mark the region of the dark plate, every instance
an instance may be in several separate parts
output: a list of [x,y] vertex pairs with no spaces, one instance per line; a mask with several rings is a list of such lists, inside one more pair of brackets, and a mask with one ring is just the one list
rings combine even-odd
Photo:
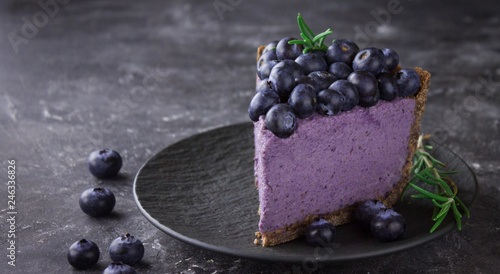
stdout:
[[[456,227],[453,219],[450,215],[434,233],[430,234],[432,207],[429,201],[413,200],[407,196],[404,201],[395,205],[396,210],[406,218],[407,228],[403,239],[395,242],[383,243],[376,240],[367,233],[360,230],[356,224],[339,226],[335,246],[325,249],[308,246],[304,239],[299,239],[273,247],[263,247],[254,244],[254,232],[258,230],[258,193],[254,185],[253,168],[254,145],[253,140],[253,127],[251,123],[245,123],[219,128],[184,139],[166,148],[147,161],[137,174],[134,184],[134,195],[140,210],[151,223],[169,235],[187,243],[220,253],[247,258],[276,261],[297,262],[336,262],[359,259],[382,255],[410,248],[425,243],[442,235]],[[460,191],[459,196],[466,205],[471,206],[476,199],[478,192],[478,183],[472,171],[462,159],[448,149],[436,145],[433,155],[448,164],[450,170],[459,170],[458,174],[453,177]]]

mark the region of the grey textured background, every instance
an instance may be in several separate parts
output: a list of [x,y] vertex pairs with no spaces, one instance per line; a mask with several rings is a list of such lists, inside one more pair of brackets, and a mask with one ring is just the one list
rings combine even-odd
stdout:
[[[402,67],[421,66],[432,73],[431,91],[422,124],[423,132],[434,134],[434,139],[457,153],[474,169],[481,186],[480,199],[461,232],[454,231],[439,239],[411,250],[383,257],[337,265],[319,266],[319,272],[493,272],[500,267],[500,94],[500,5],[493,1],[399,1],[399,12],[389,13],[388,5],[396,1],[259,1],[237,0],[193,1],[54,1],[48,14],[37,1],[5,0],[0,3],[0,175],[2,179],[0,194],[0,262],[7,273],[66,273],[74,271],[66,261],[66,251],[70,244],[84,237],[97,242],[103,254],[98,265],[85,273],[100,273],[110,261],[107,251],[109,243],[120,234],[129,232],[142,240],[146,248],[145,259],[136,268],[141,273],[242,273],[251,272],[300,273],[306,270],[300,265],[260,262],[214,254],[177,241],[157,230],[140,214],[133,200],[132,184],[135,174],[145,161],[166,146],[191,135],[221,126],[248,121],[246,110],[255,86],[255,55],[257,47],[282,37],[299,35],[295,17],[299,11],[314,31],[320,32],[330,27],[335,32],[332,37],[353,39],[363,46],[391,47],[400,54]],[[78,208],[78,197],[83,190],[94,185],[112,189],[117,197],[117,204],[111,216],[95,220],[87,216]],[[119,178],[103,181],[93,178],[86,169],[86,158],[91,150],[108,147],[119,151],[124,159],[124,165]],[[7,265],[7,159],[15,159],[17,170],[16,214],[17,259],[15,268]]]

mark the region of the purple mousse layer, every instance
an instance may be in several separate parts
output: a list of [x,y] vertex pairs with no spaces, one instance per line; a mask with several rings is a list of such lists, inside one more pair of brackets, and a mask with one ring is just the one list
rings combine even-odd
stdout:
[[298,127],[292,136],[286,139],[280,139],[265,129],[263,115],[254,125],[255,149],[255,175],[259,193],[260,209],[260,219],[259,228],[260,232],[269,232],[280,229],[301,221],[309,215],[330,213],[358,202],[379,197],[385,197],[401,177],[401,171],[405,163],[410,132],[416,100],[399,98],[391,102],[381,101],[375,106],[368,108],[356,107],[352,110],[332,117],[316,114],[306,119],[298,119]]

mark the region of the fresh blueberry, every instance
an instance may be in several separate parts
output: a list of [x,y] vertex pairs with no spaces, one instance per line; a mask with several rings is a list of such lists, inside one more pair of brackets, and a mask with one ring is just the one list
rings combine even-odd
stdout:
[[79,200],[79,205],[83,212],[93,217],[98,217],[103,216],[108,214],[112,211],[114,207],[116,202],[114,194],[109,190],[105,188],[90,188],[81,193]]
[[317,90],[320,91],[324,89],[327,89],[333,82],[337,80],[333,75],[326,71],[314,71],[316,72],[312,72],[308,75],[316,84]]
[[371,227],[371,232],[374,237],[384,242],[393,241],[400,239],[404,233],[406,227],[404,218],[398,213],[391,209],[381,209],[375,216],[372,220],[370,225]]
[[266,46],[262,52],[262,54],[263,54],[268,51],[272,50],[276,50],[277,45],[279,41],[277,40],[276,40],[272,42],[266,45]]
[[322,58],[316,54],[308,53],[301,55],[295,59],[296,64],[297,63],[303,68],[304,74],[308,74],[314,71],[326,71],[328,67],[326,61]]
[[358,52],[355,57],[353,61],[352,66],[354,71],[365,71],[370,73],[374,75],[378,75],[381,72],[385,65],[385,57],[383,53],[380,49],[376,48],[367,48]]
[[296,84],[294,79],[303,75],[301,68],[297,63],[292,60],[284,60],[275,65],[271,71],[269,78],[273,90],[275,90],[279,95],[282,101],[285,102],[288,98],[291,92]]
[[355,71],[348,77],[348,81],[354,84],[359,94],[359,105],[363,107],[368,107],[373,106],[377,103],[380,98],[380,93],[378,89],[378,83],[376,78],[372,74],[365,71]]
[[297,78],[295,78],[295,81],[296,85],[305,84],[310,85],[317,93],[317,88],[316,83],[311,77],[307,76],[304,75]]
[[264,79],[268,78],[272,69],[279,61],[275,60],[270,60],[266,62],[258,69],[257,73],[259,77],[259,79]]
[[111,244],[109,248],[110,256],[113,262],[121,262],[128,265],[134,265],[142,259],[144,255],[144,246],[141,241],[132,236],[128,233],[119,237],[114,240]]
[[137,273],[134,268],[133,268],[130,266],[129,265],[118,262],[113,262],[104,270],[103,274],[135,274]]
[[324,89],[318,93],[317,98],[318,96],[318,112],[323,115],[333,116],[337,114],[341,111],[345,101],[345,96],[339,92],[335,90],[328,89]]
[[338,80],[333,83],[332,84],[328,89],[337,91],[338,92],[344,96],[344,100],[342,108],[342,111],[348,111],[354,108],[359,102],[359,94],[356,87],[350,82],[346,80]]
[[374,200],[369,200],[357,206],[355,213],[355,219],[361,226],[361,227],[367,231],[371,231],[371,222],[372,220],[380,210],[385,209],[386,209],[386,206],[381,203],[380,201]]
[[330,246],[333,242],[336,236],[336,227],[331,223],[323,219],[317,218],[314,222],[309,225],[306,230],[306,238],[308,243],[314,246],[319,246],[323,247]]
[[296,115],[296,117],[303,119],[309,117],[315,113],[317,105],[317,99],[315,89],[310,85],[304,84],[300,84],[295,87],[292,92],[288,101],[289,105],[292,107],[293,111]]
[[395,78],[398,90],[398,96],[403,97],[407,97],[412,95],[418,90],[420,83],[420,79],[418,74],[415,70],[411,69],[403,69],[396,73]]
[[340,79],[347,79],[347,78],[353,71],[351,67],[345,63],[341,62],[334,62],[336,63],[332,63],[329,68],[329,71],[335,78]]
[[264,78],[266,79],[262,79],[257,85],[256,88],[256,93],[257,93],[262,90],[267,89],[271,89],[272,87],[270,82],[268,78]]
[[98,247],[94,242],[84,239],[76,242],[71,245],[68,250],[67,257],[68,262],[75,268],[81,270],[90,268],[98,262],[100,255],[100,251]]
[[335,62],[343,62],[351,66],[353,60],[355,56],[359,51],[359,47],[353,42],[349,40],[345,39],[338,39],[333,42],[329,47],[326,53],[326,56],[328,64],[331,64]]
[[103,149],[101,150],[97,150],[92,152],[89,156],[87,160],[87,165],[90,172],[96,177],[102,179],[110,178],[114,176],[118,173],[122,166],[122,159],[120,155],[115,151],[108,149]]
[[380,90],[380,99],[387,101],[391,101],[395,99],[398,93],[396,82],[393,76],[389,73],[380,73],[377,77],[379,92]]
[[255,94],[249,106],[248,111],[249,116],[252,121],[258,121],[261,115],[265,115],[270,108],[274,105],[279,104],[279,96],[274,90],[268,89],[264,89]]
[[394,50],[387,48],[383,48],[382,51],[385,57],[385,67],[387,68],[388,72],[392,73],[396,68],[399,63],[399,56]]
[[314,50],[316,51],[312,51],[308,53],[314,54],[322,58],[326,61],[326,52],[322,50]]
[[258,60],[257,63],[257,71],[267,62],[273,60],[277,60],[276,52],[275,50],[271,50],[267,52],[262,54]]
[[296,121],[296,117],[290,105],[282,103],[275,105],[270,109],[266,115],[265,120],[265,127],[272,132],[279,138],[287,138],[291,136],[295,130],[297,125]]
[[297,40],[296,38],[290,37],[285,37],[280,40],[277,45],[276,49],[276,53],[279,60],[283,60],[287,59],[294,60],[299,56],[301,55],[303,50],[303,46],[298,44],[289,44],[288,42],[292,40]]

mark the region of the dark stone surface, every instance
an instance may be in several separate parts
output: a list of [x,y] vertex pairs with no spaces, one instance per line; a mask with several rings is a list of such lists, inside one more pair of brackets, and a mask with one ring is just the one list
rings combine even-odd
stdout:
[[[262,262],[224,256],[196,248],[173,239],[153,227],[140,213],[133,200],[132,184],[135,174],[145,161],[166,146],[186,137],[215,127],[248,121],[246,110],[255,86],[255,53],[258,46],[285,36],[298,35],[296,16],[300,11],[312,29],[320,32],[331,26],[335,37],[353,39],[363,46],[389,47],[398,51],[403,67],[420,66],[432,72],[432,83],[426,112],[422,122],[423,132],[435,134],[433,138],[461,156],[475,171],[481,186],[480,199],[461,232],[455,231],[427,244],[397,254],[339,265],[318,266],[319,272],[477,272],[491,273],[500,267],[500,95],[500,19],[497,1],[401,1],[397,9],[388,12],[389,1],[342,2],[338,1],[168,1],[63,1],[46,12],[37,1],[5,0],[0,3],[0,153],[3,186],[0,197],[0,245],[3,268],[10,273],[66,273],[74,271],[66,261],[66,251],[71,244],[85,236],[99,245],[102,255],[99,264],[87,273],[101,273],[109,263],[108,244],[121,233],[129,232],[142,240],[146,248],[145,259],[136,268],[141,273],[186,273],[255,272],[300,273],[308,270],[301,265]],[[109,187],[116,194],[117,204],[113,215],[98,219],[87,217],[78,207],[78,195],[91,186]],[[121,175],[114,180],[97,180],[87,172],[86,159],[91,150],[108,147],[119,151],[125,160]],[[16,268],[7,265],[8,210],[6,182],[8,159],[15,159],[17,171],[16,214]],[[227,11],[218,14],[214,4],[229,3]],[[19,44],[13,47],[12,38]]]

